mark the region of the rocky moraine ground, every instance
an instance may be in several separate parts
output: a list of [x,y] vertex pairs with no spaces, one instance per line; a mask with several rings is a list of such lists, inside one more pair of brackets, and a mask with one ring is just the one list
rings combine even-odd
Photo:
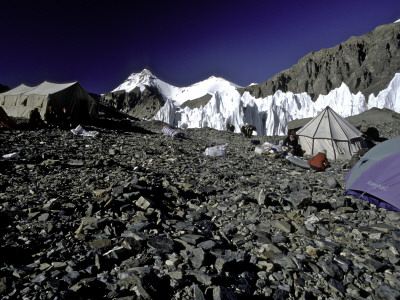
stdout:
[[[331,170],[321,173],[310,172],[291,165],[284,159],[256,154],[250,140],[238,134],[207,129],[187,129],[185,139],[174,139],[160,134],[161,123],[140,121],[137,128],[131,132],[89,127],[100,132],[98,138],[73,135],[69,130],[47,129],[35,131],[0,131],[1,155],[18,152],[18,158],[0,160],[0,294],[2,299],[324,299],[400,299],[400,214],[377,208],[369,203],[345,195],[345,175],[348,171],[344,162],[332,162]],[[202,154],[206,147],[228,143],[225,157],[210,157]],[[398,135],[397,126],[380,127],[381,136],[390,138]],[[275,137],[259,137],[260,143],[276,141]]]

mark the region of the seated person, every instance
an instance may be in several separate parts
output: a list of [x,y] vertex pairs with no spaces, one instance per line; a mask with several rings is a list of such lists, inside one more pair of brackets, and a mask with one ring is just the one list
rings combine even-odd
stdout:
[[285,138],[283,142],[283,146],[289,147],[290,148],[294,146],[298,145],[298,138],[295,131],[293,130],[291,130],[290,134]]
[[51,127],[54,127],[58,125],[59,119],[58,115],[55,109],[52,105],[49,105],[47,108],[46,112],[44,117],[45,119],[46,124]]
[[65,106],[64,108],[63,106],[62,111],[59,117],[59,125],[61,129],[70,129],[70,128],[74,127],[75,124],[73,124],[71,116]]
[[38,108],[34,108],[30,113],[29,119],[28,123],[29,129],[38,129],[43,127],[44,125],[44,123],[42,119],[39,111]]
[[227,123],[227,131],[234,132],[235,128],[233,124],[229,123]]
[[297,156],[302,157],[305,151],[304,152],[300,144],[298,144],[292,148],[290,152],[295,156]]
[[303,156],[303,151],[300,144],[298,142],[298,136],[297,136],[295,131],[293,130],[291,130],[290,134],[285,138],[283,142],[283,146],[287,147],[289,149],[288,152],[296,156]]

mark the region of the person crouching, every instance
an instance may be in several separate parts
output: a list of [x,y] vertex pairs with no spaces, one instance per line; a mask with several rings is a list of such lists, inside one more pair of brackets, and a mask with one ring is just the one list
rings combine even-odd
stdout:
[[329,168],[329,163],[326,156],[326,150],[322,150],[313,157],[312,158],[308,160],[308,165],[309,163],[311,169],[316,171],[319,172],[324,171],[328,166]]

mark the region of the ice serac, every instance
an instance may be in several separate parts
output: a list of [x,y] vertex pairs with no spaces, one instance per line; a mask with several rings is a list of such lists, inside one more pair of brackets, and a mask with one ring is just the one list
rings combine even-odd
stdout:
[[390,83],[387,89],[381,91],[376,97],[372,93],[368,100],[368,108],[376,107],[379,108],[387,108],[400,113],[400,73],[397,73],[394,78]]
[[[387,87],[379,92],[377,96],[371,94],[368,99],[360,92],[353,94],[345,82],[325,95],[319,95],[315,102],[307,92],[299,93],[277,91],[272,95],[264,97],[256,97],[249,92],[241,90],[237,85],[218,77],[211,76],[210,78],[187,87],[178,88],[162,81],[145,69],[140,74],[133,74],[122,84],[118,88],[133,93],[138,87],[143,89],[143,94],[148,90],[147,86],[157,90],[164,100],[164,104],[158,112],[151,115],[156,119],[177,127],[188,128],[196,128],[209,127],[220,130],[226,130],[228,124],[234,125],[236,132],[240,132],[240,127],[247,123],[256,126],[258,135],[285,135],[287,131],[287,123],[293,120],[314,117],[328,105],[343,117],[359,114],[373,107],[388,108],[400,113],[400,73],[397,73]],[[185,106],[181,105],[188,100],[197,100],[205,95],[209,95],[210,101],[196,101],[201,104]]]
[[158,112],[154,118],[155,120],[159,120],[169,124],[172,125],[173,125],[176,123],[174,119],[180,115],[176,113],[177,109],[171,100],[167,100],[165,104]]
[[327,107],[325,106],[330,106],[333,110],[341,116],[346,117],[358,114],[366,110],[367,106],[366,101],[364,96],[360,91],[356,94],[352,94],[350,90],[346,84],[342,83],[340,87],[331,91],[328,95],[320,95],[317,100],[314,104],[314,109],[317,113],[317,114]]
[[371,95],[368,102],[362,93],[352,94],[348,86],[344,83],[339,87],[331,91],[326,95],[320,95],[314,103],[307,93],[295,94],[291,92],[283,92],[278,90],[274,95],[261,98],[256,98],[246,91],[241,95],[233,86],[210,93],[212,97],[206,105],[191,109],[189,107],[181,108],[172,101],[168,101],[155,117],[155,119],[163,121],[173,126],[193,128],[211,127],[220,130],[226,130],[228,123],[235,126],[235,132],[240,132],[240,127],[247,123],[257,127],[257,135],[285,135],[287,131],[287,123],[293,120],[314,117],[328,105],[343,117],[359,114],[373,107],[388,108],[400,113],[400,74],[397,74],[386,89],[382,90],[377,96]]

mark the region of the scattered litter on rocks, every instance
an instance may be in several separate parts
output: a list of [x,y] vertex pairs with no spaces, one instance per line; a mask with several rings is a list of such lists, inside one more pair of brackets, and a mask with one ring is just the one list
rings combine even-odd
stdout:
[[225,156],[226,146],[228,145],[218,145],[220,146],[207,147],[204,152],[205,155],[210,156]]
[[169,136],[175,138],[183,138],[185,134],[184,133],[183,131],[177,130],[170,127],[166,125],[163,125],[161,130],[163,134],[164,135]]
[[13,153],[5,154],[2,156],[2,158],[7,159],[17,159],[19,158],[19,154],[16,152]]
[[88,131],[84,129],[81,125],[78,125],[75,129],[71,129],[71,132],[75,135],[79,135],[91,137],[96,137],[100,134],[99,133],[98,131]]

